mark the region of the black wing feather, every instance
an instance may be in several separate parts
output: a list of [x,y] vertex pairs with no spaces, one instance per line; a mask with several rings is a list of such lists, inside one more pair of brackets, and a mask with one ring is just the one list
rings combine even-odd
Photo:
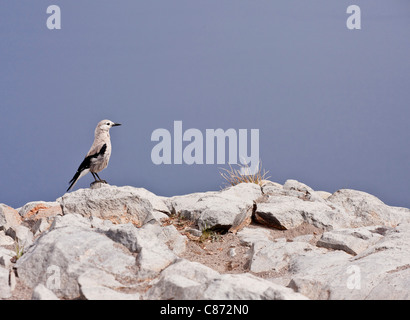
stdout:
[[84,159],[78,168],[77,171],[74,176],[70,181],[69,183],[70,185],[66,192],[68,192],[77,180],[79,177],[82,171],[83,171],[90,168],[91,162],[92,159],[105,154],[107,146],[104,144],[98,153],[88,156]]

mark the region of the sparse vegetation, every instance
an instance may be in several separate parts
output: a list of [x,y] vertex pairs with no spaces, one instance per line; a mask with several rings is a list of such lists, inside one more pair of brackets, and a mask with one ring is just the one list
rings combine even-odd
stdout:
[[213,242],[219,241],[221,240],[221,236],[217,231],[213,230],[210,228],[204,228],[202,231],[202,233],[199,239],[200,242],[204,242],[208,241]]
[[24,246],[20,245],[19,241],[17,240],[15,243],[15,256],[13,258],[14,262],[18,260],[23,255],[24,251]]
[[269,171],[262,169],[262,165],[261,160],[258,165],[258,169],[256,173],[252,173],[250,167],[246,164],[247,165],[238,164],[239,169],[234,169],[229,163],[229,169],[221,168],[224,172],[220,172],[221,176],[227,181],[228,186],[234,186],[240,183],[253,183],[261,185],[263,180],[267,180],[271,177],[267,175]]

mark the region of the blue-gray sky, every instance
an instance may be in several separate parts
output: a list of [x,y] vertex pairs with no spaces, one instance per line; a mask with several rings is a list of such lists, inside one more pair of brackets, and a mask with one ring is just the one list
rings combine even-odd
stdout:
[[[95,125],[105,118],[124,124],[111,130],[113,151],[109,167],[99,175],[112,184],[142,187],[164,196],[219,189],[225,183],[219,174],[221,165],[154,165],[151,160],[151,133],[159,127],[173,131],[173,120],[182,120],[184,129],[260,129],[260,157],[272,180],[282,183],[288,179],[296,179],[318,190],[333,192],[341,188],[352,188],[372,193],[389,205],[410,207],[410,147],[410,2],[406,0],[297,0],[293,1],[243,0],[132,0],[112,1],[22,0],[18,1],[0,1],[0,202],[16,207],[35,200],[52,201],[64,194],[70,180],[92,143]],[[48,30],[46,8],[53,4],[61,6],[62,30]],[[348,30],[346,8],[352,4],[360,5],[362,30]],[[78,182],[75,189],[89,186],[93,176],[87,175]]]

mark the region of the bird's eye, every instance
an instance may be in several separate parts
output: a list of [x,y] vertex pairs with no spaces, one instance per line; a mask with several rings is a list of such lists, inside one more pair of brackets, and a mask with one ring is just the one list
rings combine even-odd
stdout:
[[106,124],[109,125],[111,124],[107,122]]

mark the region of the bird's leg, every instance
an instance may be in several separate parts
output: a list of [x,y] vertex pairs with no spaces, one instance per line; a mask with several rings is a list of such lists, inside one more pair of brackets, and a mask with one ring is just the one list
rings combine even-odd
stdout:
[[95,180],[94,182],[98,182],[98,181],[94,173],[92,171],[91,173],[93,176]]
[[96,172],[95,174],[99,180],[99,181],[107,184],[107,182],[106,181],[101,179]]
[[96,173],[91,172],[91,173],[93,176],[95,180],[95,181],[90,184],[93,185],[98,182],[99,182],[96,177],[95,174]]

